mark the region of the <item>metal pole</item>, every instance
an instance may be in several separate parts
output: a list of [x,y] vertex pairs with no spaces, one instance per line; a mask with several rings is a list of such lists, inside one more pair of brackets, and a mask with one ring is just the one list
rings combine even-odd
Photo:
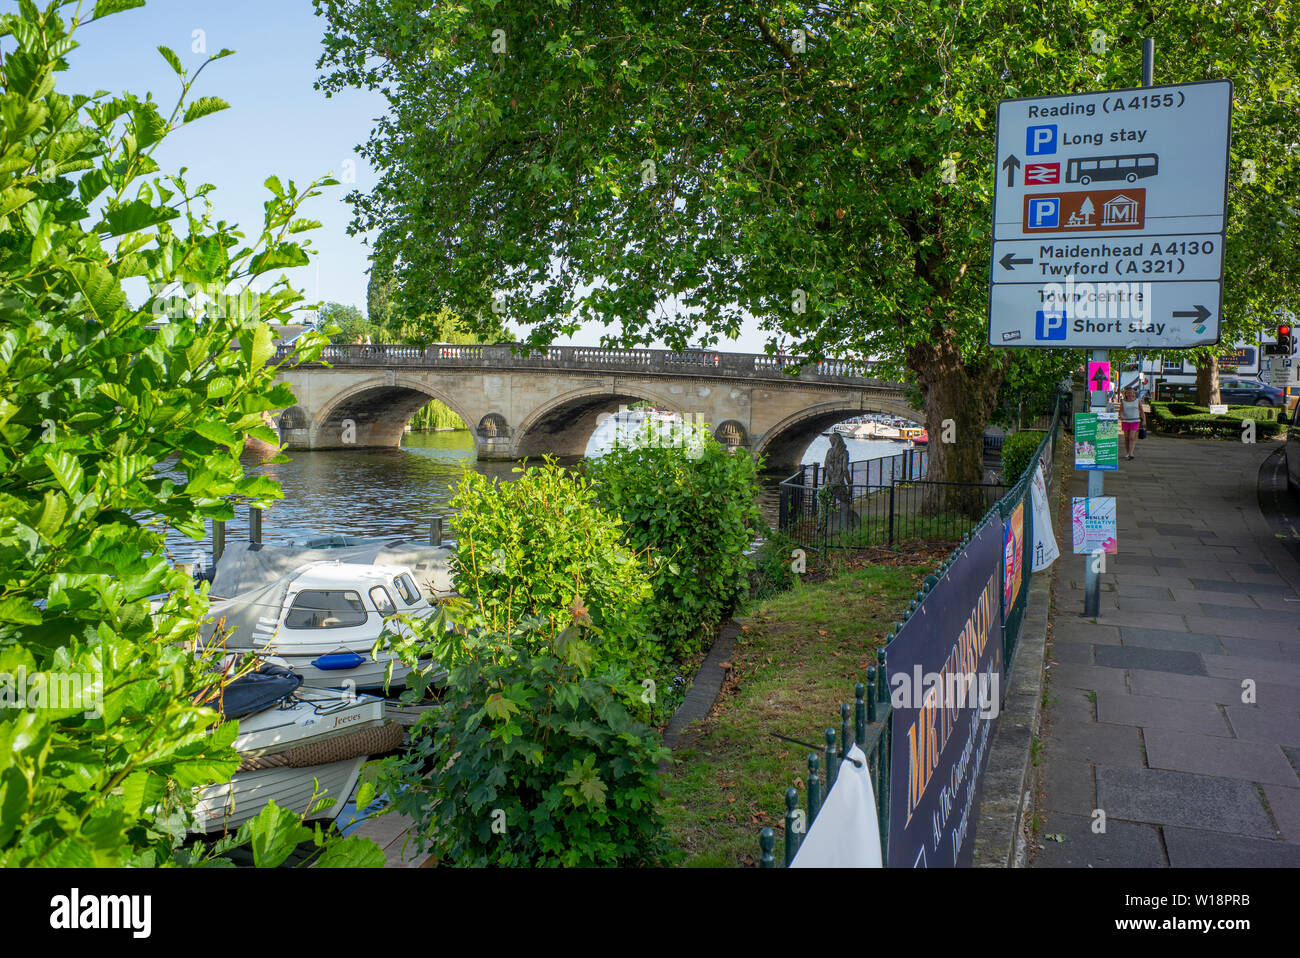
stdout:
[[225,545],[225,520],[213,520],[213,561],[214,569],[216,564],[220,559],[224,551]]
[[[1100,574],[1096,571],[1093,556],[1085,554],[1085,606],[1084,613],[1086,617],[1097,617],[1100,607]],[[1154,39],[1143,39],[1142,56],[1142,87],[1153,86],[1154,66]],[[1104,494],[1104,472],[1091,470],[1088,477],[1088,498],[1099,497]],[[1106,411],[1106,391],[1091,391],[1091,407],[1094,412]],[[1108,362],[1108,349],[1093,350],[1092,357],[1093,362]]]
[[250,543],[257,545],[262,544],[262,510],[257,508],[250,508],[250,516],[249,531]]

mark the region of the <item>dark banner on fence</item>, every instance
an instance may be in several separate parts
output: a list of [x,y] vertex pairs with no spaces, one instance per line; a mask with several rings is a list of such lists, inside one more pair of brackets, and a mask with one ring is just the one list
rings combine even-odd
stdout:
[[1002,695],[1003,673],[1002,613],[1003,523],[991,520],[983,525],[887,647],[892,708],[891,773],[888,863],[894,867],[968,867],[972,862],[979,788]]

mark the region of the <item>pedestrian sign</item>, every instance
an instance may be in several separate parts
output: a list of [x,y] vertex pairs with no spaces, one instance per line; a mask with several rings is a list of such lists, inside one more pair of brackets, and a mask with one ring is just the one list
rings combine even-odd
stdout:
[[1217,80],[1178,85],[1003,101],[999,103],[988,340],[994,346],[1040,346],[1070,348],[1175,348],[1214,344],[1219,342],[1232,81]]

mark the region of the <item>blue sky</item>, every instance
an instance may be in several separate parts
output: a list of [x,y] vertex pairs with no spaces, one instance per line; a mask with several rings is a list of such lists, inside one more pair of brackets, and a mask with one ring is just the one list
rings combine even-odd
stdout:
[[[313,88],[322,27],[309,0],[151,0],[146,7],[116,14],[77,30],[81,45],[67,56],[71,68],[56,81],[61,92],[152,92],[166,115],[180,90],[178,79],[155,49],[160,43],[175,51],[192,74],[207,56],[194,50],[201,40],[210,54],[229,47],[237,54],[213,63],[202,74],[190,96],[214,95],[230,102],[231,108],[203,119],[169,137],[154,156],[165,173],[186,166],[189,183],[212,183],[218,188],[210,197],[217,215],[253,234],[262,222],[265,178],[273,174],[302,185],[329,173],[341,177],[349,161],[355,165],[355,188],[367,189],[373,173],[353,148],[367,138],[374,119],[386,108],[380,96],[354,91],[328,98]],[[360,236],[347,235],[351,207],[343,200],[353,183],[327,188],[305,208],[304,215],[322,222],[322,228],[304,235],[318,252],[312,266],[288,273],[310,301],[336,301],[365,308],[369,248]]]
[[[67,56],[70,68],[56,80],[61,93],[152,93],[166,116],[180,91],[179,80],[157,51],[159,44],[172,48],[192,75],[210,54],[227,47],[237,52],[206,67],[190,97],[213,95],[228,101],[232,108],[201,119],[166,139],[154,156],[166,174],[187,166],[190,185],[210,183],[218,187],[210,197],[217,217],[239,225],[251,235],[262,223],[266,178],[273,174],[302,186],[327,174],[356,181],[327,188],[304,208],[303,216],[322,222],[322,228],[306,234],[316,252],[311,266],[287,273],[309,302],[334,301],[365,309],[369,249],[364,237],[347,235],[352,209],[343,199],[352,189],[369,190],[375,182],[374,172],[354,148],[365,141],[386,105],[381,95],[353,90],[327,98],[314,88],[323,24],[307,0],[150,0],[147,6],[113,15],[78,30],[81,45]],[[724,344],[723,349],[762,352],[763,338],[751,320],[738,343]],[[603,327],[592,324],[562,344],[596,345]],[[15,0],[2,0],[3,8],[16,9]]]

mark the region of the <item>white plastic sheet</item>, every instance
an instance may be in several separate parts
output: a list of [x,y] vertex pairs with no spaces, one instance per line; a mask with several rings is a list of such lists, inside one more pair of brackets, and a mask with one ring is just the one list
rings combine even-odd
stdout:
[[[791,867],[868,868],[882,868],[882,854],[875,800],[866,756],[856,744],[841,763],[837,778],[816,818],[805,836]],[[849,759],[855,759],[859,763],[856,767]]]
[[1056,542],[1052,526],[1043,467],[1040,461],[1031,481],[1031,494],[1033,513],[1033,528],[1034,542],[1032,554],[1032,571],[1037,572],[1050,566],[1059,556],[1059,548]]

